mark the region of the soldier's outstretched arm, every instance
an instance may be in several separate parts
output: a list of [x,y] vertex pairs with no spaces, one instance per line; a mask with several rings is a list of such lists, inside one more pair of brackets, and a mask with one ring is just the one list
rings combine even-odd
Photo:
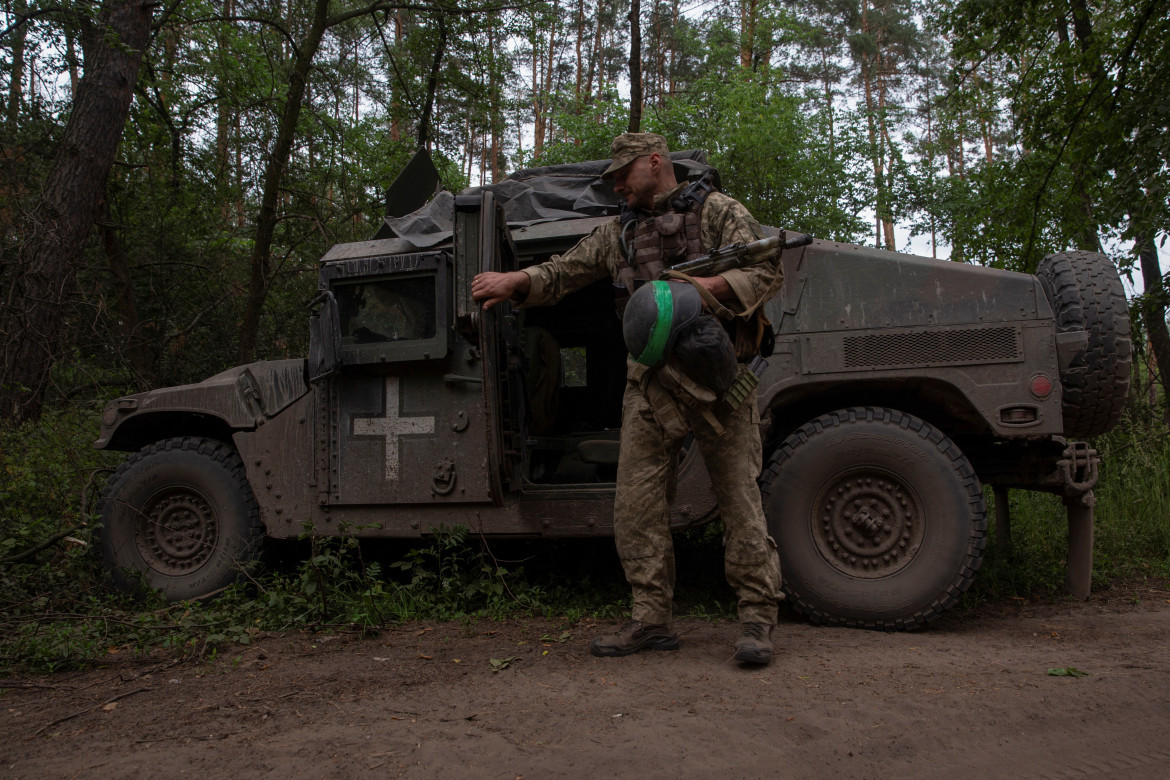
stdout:
[[473,278],[471,290],[474,299],[483,303],[483,309],[487,310],[500,303],[518,296],[522,298],[529,292],[531,282],[529,274],[518,271],[513,272],[484,272],[477,275]]

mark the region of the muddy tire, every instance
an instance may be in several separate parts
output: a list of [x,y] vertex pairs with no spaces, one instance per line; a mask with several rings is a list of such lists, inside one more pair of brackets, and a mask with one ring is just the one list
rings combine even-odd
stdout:
[[237,453],[227,445],[211,439],[188,437],[160,441],[130,456],[113,475],[102,497],[99,513],[103,524],[98,534],[102,558],[117,588],[138,595],[145,589],[159,590],[168,601],[209,598],[237,580],[258,554],[263,536],[257,504],[246,478],[244,467]]
[[769,529],[779,548],[785,592],[792,607],[815,623],[890,630],[913,628],[936,619],[971,586],[986,544],[987,518],[981,485],[966,457],[948,437],[919,418],[890,409],[865,407],[841,410],[824,415],[799,428],[773,453],[761,477],[762,496]]
[[1085,437],[1103,433],[1113,428],[1120,419],[1127,397],[1131,373],[1131,345],[1128,309],[1120,279],[1113,263],[1099,252],[1071,251],[1050,255],[1041,262],[1037,274],[1053,309],[1058,332],[1086,331],[1087,345],[1060,377],[1063,393],[1064,433],[1068,436]]

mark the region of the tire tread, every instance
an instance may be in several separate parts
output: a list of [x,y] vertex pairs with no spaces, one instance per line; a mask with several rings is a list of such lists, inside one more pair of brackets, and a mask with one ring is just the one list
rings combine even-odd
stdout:
[[[220,440],[196,436],[183,436],[157,441],[128,456],[115,471],[102,492],[97,511],[98,516],[105,518],[107,503],[118,493],[121,483],[136,465],[160,453],[175,451],[189,451],[206,458],[222,467],[239,490],[247,505],[244,540],[243,560],[251,560],[259,549],[266,532],[260,517],[259,507],[247,478],[245,466],[234,448]],[[110,560],[107,546],[102,544],[105,568],[114,576],[118,562]]]
[[803,615],[813,624],[882,630],[912,630],[935,620],[956,603],[970,587],[982,562],[988,528],[986,507],[981,485],[969,461],[945,434],[920,418],[884,407],[853,407],[828,413],[803,425],[787,437],[771,456],[760,478],[763,503],[767,507],[772,486],[786,462],[800,446],[824,431],[855,421],[873,421],[905,428],[932,445],[949,460],[967,494],[967,500],[975,520],[966,558],[942,593],[925,608],[910,615],[878,619],[847,618],[830,614],[811,601],[784,577],[782,587],[788,602],[796,612]]
[[1120,419],[1127,397],[1131,374],[1132,348],[1128,310],[1121,281],[1112,262],[1104,254],[1079,250],[1058,253],[1045,257],[1036,271],[1053,309],[1058,332],[1085,330],[1087,337],[1086,347],[1072,367],[1061,375],[1065,434],[1072,436],[1094,436],[1111,430]]

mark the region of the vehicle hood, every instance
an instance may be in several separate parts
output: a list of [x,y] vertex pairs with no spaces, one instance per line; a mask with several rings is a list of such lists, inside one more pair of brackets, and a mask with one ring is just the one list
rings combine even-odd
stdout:
[[220,419],[233,429],[254,429],[308,392],[303,358],[260,362],[234,367],[198,383],[158,389],[119,398],[108,403],[103,411],[101,434],[94,446],[100,449],[107,445],[118,427],[131,420],[148,415],[164,413],[181,413],[207,415]]

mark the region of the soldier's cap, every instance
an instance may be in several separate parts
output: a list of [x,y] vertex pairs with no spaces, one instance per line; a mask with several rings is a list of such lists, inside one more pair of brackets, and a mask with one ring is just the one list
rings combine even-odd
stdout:
[[665,138],[655,133],[623,133],[615,138],[611,147],[612,162],[602,175],[602,179],[609,179],[615,172],[629,164],[639,157],[657,153],[669,160],[669,149]]

